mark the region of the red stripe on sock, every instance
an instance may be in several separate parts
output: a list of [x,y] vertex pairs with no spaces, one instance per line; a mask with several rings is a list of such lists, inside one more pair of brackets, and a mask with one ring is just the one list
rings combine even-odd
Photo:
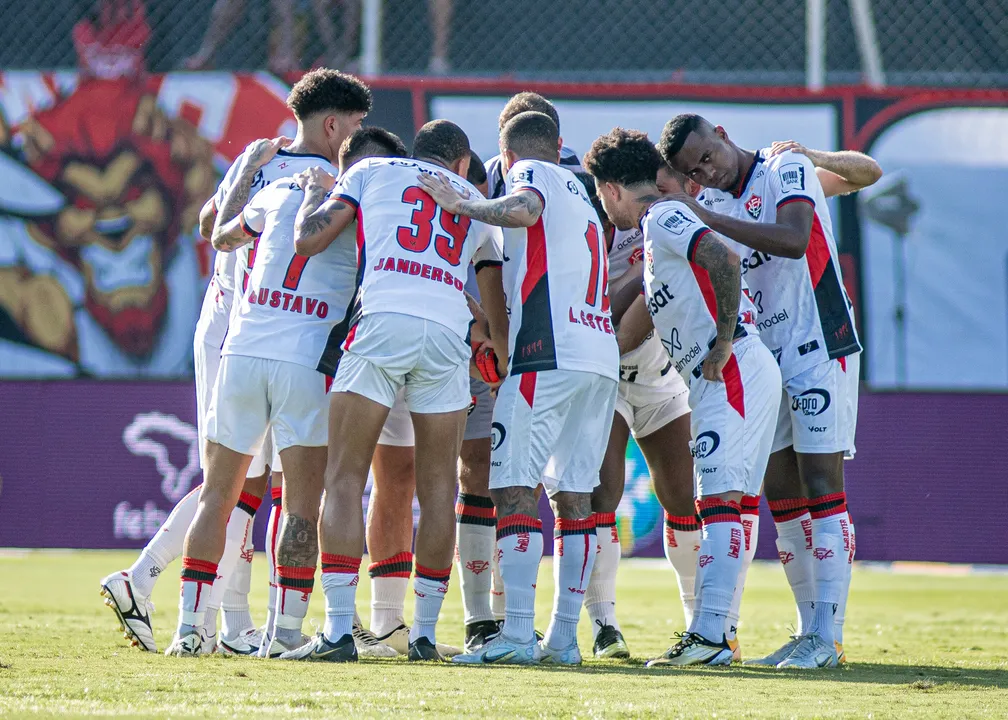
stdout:
[[455,506],[456,515],[460,515],[492,519],[496,518],[496,509],[493,507],[487,508],[461,502],[457,502]]
[[702,525],[706,525],[723,522],[741,522],[741,514],[739,504],[733,501],[727,501],[720,498],[709,498],[696,501],[697,512],[700,514]]
[[282,499],[282,486],[280,487],[272,487],[270,491],[271,495],[271,499],[278,500]]
[[277,565],[277,576],[283,579],[300,580],[304,580],[313,579],[315,574],[315,567],[287,566],[283,566]]
[[363,558],[347,556],[337,554],[321,553],[322,573],[349,573],[354,574],[359,573],[360,566]]
[[596,527],[608,527],[616,525],[616,512],[611,512],[609,513],[595,513],[594,516]]
[[183,556],[182,565],[183,569],[187,569],[202,572],[217,574],[218,564],[213,562]]
[[743,495],[740,504],[740,510],[742,514],[758,515],[759,509],[760,496],[756,495]]
[[574,533],[585,532],[595,529],[596,525],[594,516],[582,519],[568,519],[558,518],[555,522],[555,529],[561,531],[568,533]]
[[665,512],[664,515],[666,525],[673,527],[673,529],[681,531],[690,531],[699,530],[701,526],[698,516],[695,514],[683,516],[675,516]]
[[542,523],[540,519],[528,515],[520,514],[516,514],[502,518],[498,518],[497,526],[500,531],[516,525],[530,525],[541,531]]
[[768,500],[768,504],[775,522],[784,522],[793,520],[804,515],[808,512],[807,501],[804,497],[775,500]]
[[413,553],[405,551],[388,558],[369,564],[368,569],[368,573],[372,578],[377,577],[396,577],[407,578],[411,575],[413,563]]
[[818,519],[847,513],[845,492],[839,492],[811,499],[808,501],[809,511],[813,519]]
[[452,568],[450,566],[444,569],[433,569],[417,563],[415,567],[416,576],[438,581],[445,581],[449,580]]
[[243,491],[240,495],[238,503],[247,505],[253,512],[253,514],[258,510],[262,502],[262,498],[256,496],[250,493]]

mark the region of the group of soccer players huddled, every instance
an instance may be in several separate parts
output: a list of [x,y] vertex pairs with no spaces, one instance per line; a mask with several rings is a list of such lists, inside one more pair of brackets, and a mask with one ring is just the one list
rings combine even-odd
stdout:
[[[545,97],[525,91],[511,98],[499,116],[499,155],[483,164],[460,127],[444,119],[421,126],[408,153],[402,139],[382,128],[361,126],[373,103],[369,88],[353,76],[321,68],[305,75],[289,92],[297,137],[256,140],[236,159],[200,214],[200,232],[218,252],[193,343],[203,484],[183,499],[131,567],[102,579],[102,593],[133,645],[156,653],[149,597],[163,568],[182,556],[178,626],[166,655],[194,656],[216,652],[293,660],[345,662],[373,656],[475,664],[580,664],[577,631],[583,605],[593,629],[595,658],[630,658],[616,615],[616,579],[621,554],[615,514],[624,489],[626,448],[631,432],[644,454],[664,516],[664,551],[677,579],[686,627],[672,647],[647,665],[728,665],[743,658],[736,632],[746,574],[756,549],[759,495],[765,493],[776,525],[779,556],[797,606],[797,630],[778,650],[749,664],[824,669],[844,662],[842,631],[856,541],[845,498],[843,464],[854,452],[860,345],[841,275],[827,198],[869,186],[882,175],[874,160],[856,152],[819,152],[785,140],[754,152],[736,146],[724,129],[693,113],[672,117],[655,143],[641,131],[617,128],[597,138],[581,159],[562,143],[558,111]],[[256,627],[249,611],[253,519],[271,481],[272,506],[266,539],[271,591],[265,627]],[[534,605],[543,541],[537,503],[545,490],[554,510],[554,603],[545,635],[536,631]],[[435,630],[455,562],[466,616],[463,648],[438,642]],[[302,632],[320,562],[325,625],[313,638]],[[366,628],[355,609],[366,537],[372,611]],[[411,574],[415,604],[411,628],[402,619]],[[374,476],[366,520],[361,509],[370,469]],[[413,496],[421,508],[414,541]]]

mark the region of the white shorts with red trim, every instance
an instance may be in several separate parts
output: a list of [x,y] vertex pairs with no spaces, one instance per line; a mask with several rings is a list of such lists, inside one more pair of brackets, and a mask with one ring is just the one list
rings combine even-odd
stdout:
[[853,458],[857,411],[859,375],[859,353],[836,360],[828,360],[804,371],[784,382],[779,408],[772,451],[776,452],[792,446],[797,453],[824,454],[843,452],[848,459]]
[[[291,446],[318,447],[328,445],[328,378],[313,368],[289,362],[236,355],[225,355],[222,360],[206,420],[207,438],[242,454],[255,455],[263,448],[268,429],[272,428],[275,447],[278,453]],[[265,457],[272,457],[271,450]]]
[[[221,360],[219,347],[197,341],[194,345],[194,361],[197,407],[197,424],[199,440],[200,468],[206,470],[205,457],[206,419]],[[271,435],[267,433],[262,449],[254,457],[247,473],[247,477],[252,478],[264,475],[268,463],[276,469],[270,461],[270,457],[275,457]]]
[[732,357],[723,370],[725,382],[711,382],[701,377],[692,381],[690,389],[692,452],[693,456],[697,497],[702,498],[728,492],[759,494],[772,444],[781,386],[781,375],[773,356],[757,337],[750,336],[735,342]]
[[617,381],[594,373],[568,370],[550,370],[509,376],[500,387],[494,408],[490,479],[489,488],[526,487],[535,488],[541,481],[549,493],[564,492],[590,493],[599,483],[599,472],[610,432],[617,391]]
[[672,370],[665,375],[661,386],[641,385],[623,380],[619,382],[616,410],[624,419],[636,438],[646,437],[682,416],[690,412],[689,401],[689,390],[680,374]]
[[383,312],[365,315],[348,335],[332,387],[332,392],[354,392],[390,408],[394,405],[397,393],[403,388],[405,403],[410,412],[421,413],[454,412],[468,408],[471,401],[468,370],[471,351],[464,339],[448,327],[436,322],[403,314]]
[[379,437],[378,444],[383,445],[402,447],[412,447],[415,443],[414,430],[411,416],[405,401],[405,387],[399,389],[395,397],[394,403],[388,415]]

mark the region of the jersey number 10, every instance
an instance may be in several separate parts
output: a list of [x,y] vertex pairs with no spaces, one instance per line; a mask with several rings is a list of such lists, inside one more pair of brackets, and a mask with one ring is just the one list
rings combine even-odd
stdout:
[[596,306],[598,299],[600,285],[601,287],[601,299],[600,310],[605,313],[611,308],[608,293],[608,258],[601,246],[599,229],[595,223],[589,222],[585,236],[591,256],[591,268],[586,295],[585,303],[590,306]]

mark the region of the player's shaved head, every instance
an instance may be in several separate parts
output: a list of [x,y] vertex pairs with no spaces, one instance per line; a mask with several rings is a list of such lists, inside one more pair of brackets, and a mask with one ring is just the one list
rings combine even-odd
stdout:
[[608,133],[597,138],[582,159],[582,165],[597,181],[614,183],[627,187],[648,183],[655,184],[659,168],[663,162],[656,147],[644,132],[616,127]]
[[521,159],[537,159],[556,163],[558,160],[560,139],[558,127],[552,118],[546,114],[535,111],[525,111],[511,118],[502,129],[500,135],[500,146],[503,151],[509,151]]
[[698,114],[688,113],[683,113],[674,117],[666,123],[657,144],[660,154],[669,164],[682,148],[691,133],[697,133],[703,135],[707,135],[714,132],[715,128],[710,122]]
[[339,166],[342,170],[348,168],[358,161],[366,157],[408,157],[408,152],[402,140],[395,134],[383,128],[377,127],[365,127],[357,130],[344,141],[340,149],[339,158]]
[[471,150],[468,137],[459,126],[449,120],[434,120],[423,125],[416,135],[413,142],[413,157],[422,160],[432,160],[444,165],[449,168],[463,158],[468,159]]
[[473,185],[479,187],[487,183],[488,178],[484,164],[478,154],[474,151],[470,149],[470,162],[468,172],[466,178]]
[[320,68],[306,73],[292,88],[287,99],[287,105],[299,121],[319,113],[368,113],[372,106],[372,95],[369,87],[355,77],[338,71],[326,68]]
[[559,116],[555,107],[549,100],[536,92],[524,91],[513,96],[507,103],[501,112],[499,118],[499,129],[502,130],[511,119],[522,113],[532,111],[548,115],[559,129],[560,125]]

